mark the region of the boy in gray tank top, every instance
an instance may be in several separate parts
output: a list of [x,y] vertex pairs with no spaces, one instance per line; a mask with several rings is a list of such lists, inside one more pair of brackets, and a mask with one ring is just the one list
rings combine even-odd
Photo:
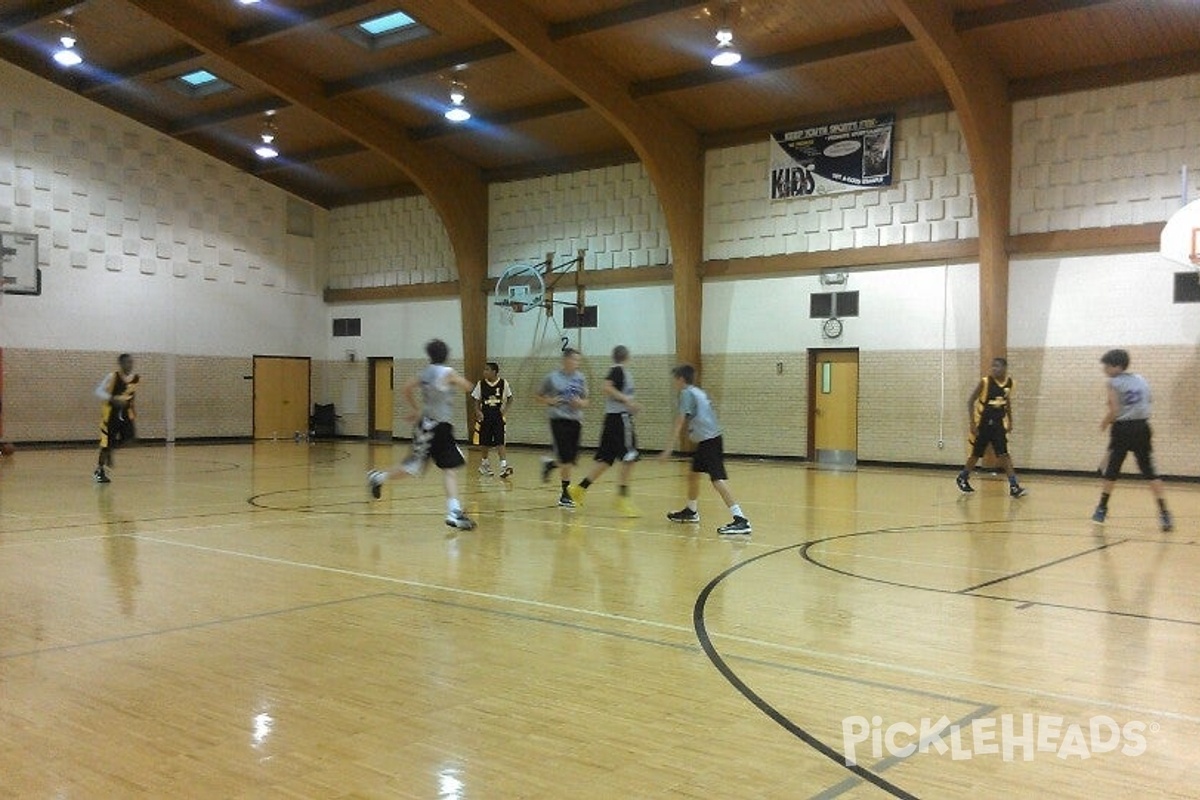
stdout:
[[624,517],[635,517],[640,515],[629,499],[629,483],[633,466],[638,457],[637,445],[633,417],[641,408],[635,399],[635,388],[633,376],[628,367],[629,349],[623,345],[619,345],[612,351],[613,365],[606,377],[603,389],[604,395],[605,417],[593,469],[579,484],[567,486],[569,497],[577,507],[584,505],[587,490],[610,467],[619,460],[619,482],[616,509]]
[[690,440],[696,445],[688,478],[688,496],[686,506],[679,511],[667,513],[669,521],[680,523],[699,523],[698,502],[700,473],[708,474],[712,485],[733,515],[733,521],[718,528],[717,532],[722,535],[749,535],[752,531],[751,525],[729,488],[724,462],[722,431],[711,403],[706,393],[694,384],[695,368],[685,363],[672,370],[676,389],[679,393],[679,411],[670,441],[658,458],[663,461],[670,457],[675,443],[686,428]]
[[536,397],[537,401],[548,408],[554,457],[542,459],[542,479],[545,483],[556,466],[560,469],[561,489],[558,505],[565,508],[575,508],[575,503],[569,495],[571,472],[576,462],[581,438],[583,411],[589,404],[586,378],[580,370],[581,354],[572,348],[566,348],[562,354],[562,366],[545,377]]
[[[379,500],[383,483],[389,480],[421,475],[430,458],[442,472],[447,504],[446,525],[462,530],[472,530],[476,525],[463,511],[458,498],[457,470],[466,462],[456,442],[452,424],[454,395],[472,391],[473,385],[445,363],[450,352],[445,342],[436,339],[427,343],[425,349],[430,362],[417,376],[409,380],[400,390],[413,412],[407,418],[414,423],[412,449],[401,464],[389,470],[373,470],[368,473],[368,488],[372,497]],[[419,389],[420,403],[416,396]]]
[[1165,502],[1162,481],[1156,473],[1152,452],[1152,434],[1149,422],[1151,403],[1151,392],[1147,381],[1140,375],[1126,372],[1130,362],[1129,355],[1125,350],[1115,349],[1105,353],[1100,360],[1109,379],[1108,394],[1108,410],[1101,424],[1101,431],[1111,426],[1109,448],[1101,469],[1103,481],[1100,501],[1093,514],[1093,521],[1101,524],[1106,521],[1109,500],[1127,454],[1133,451],[1140,473],[1149,480],[1151,490],[1158,504],[1161,531],[1168,532],[1173,531],[1173,520]]

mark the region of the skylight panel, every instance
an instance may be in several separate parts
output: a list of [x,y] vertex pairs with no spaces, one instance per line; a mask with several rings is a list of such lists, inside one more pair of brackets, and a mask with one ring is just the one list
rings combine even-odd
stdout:
[[383,36],[417,24],[413,18],[401,11],[396,11],[388,14],[359,22],[357,26],[366,33],[372,36]]

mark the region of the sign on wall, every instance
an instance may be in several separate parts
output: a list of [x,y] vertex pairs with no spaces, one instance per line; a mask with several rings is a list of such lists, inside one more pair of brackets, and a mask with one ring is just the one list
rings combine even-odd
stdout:
[[869,118],[789,131],[774,132],[771,136],[771,154],[769,187],[771,200],[778,200],[854,191],[872,187],[889,186],[892,182],[892,146],[895,115],[891,113]]

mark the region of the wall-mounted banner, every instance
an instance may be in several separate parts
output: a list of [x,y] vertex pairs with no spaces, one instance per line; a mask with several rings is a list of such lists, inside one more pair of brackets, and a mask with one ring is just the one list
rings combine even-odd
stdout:
[[892,182],[892,147],[895,113],[889,113],[870,118],[813,127],[799,130],[775,132],[771,136],[770,199],[776,200],[853,191],[874,187],[890,186]]

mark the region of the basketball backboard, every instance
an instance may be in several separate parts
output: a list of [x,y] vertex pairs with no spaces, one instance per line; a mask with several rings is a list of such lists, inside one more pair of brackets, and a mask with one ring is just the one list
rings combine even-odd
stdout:
[[1160,237],[1160,254],[1165,258],[1180,265],[1200,268],[1200,229],[1200,200],[1196,200],[1177,211],[1167,222]]
[[8,232],[0,232],[0,284],[4,293],[10,294],[39,295],[41,291],[41,275],[38,266],[38,239],[37,234]]

